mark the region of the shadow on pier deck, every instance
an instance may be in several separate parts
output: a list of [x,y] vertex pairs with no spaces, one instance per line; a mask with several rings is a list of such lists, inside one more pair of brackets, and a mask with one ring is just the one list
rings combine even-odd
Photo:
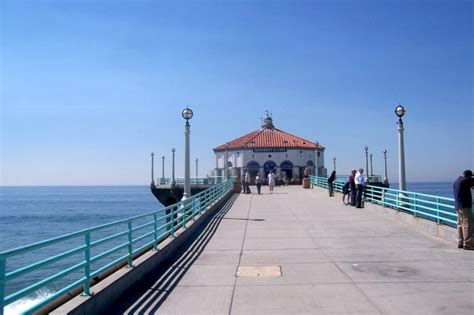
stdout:
[[[170,314],[303,314],[348,313],[371,314],[391,313],[424,314],[448,313],[453,314],[471,314],[474,307],[474,253],[456,249],[455,244],[415,230],[409,226],[371,211],[371,205],[358,209],[343,205],[338,194],[335,198],[327,198],[327,191],[320,189],[304,190],[300,187],[276,187],[273,195],[264,189],[264,195],[235,195],[217,214],[189,247],[184,248],[168,268],[142,284],[135,292],[131,292],[111,309],[112,313],[143,314],[147,313]],[[256,274],[237,274],[238,267],[252,266]],[[274,266],[279,273],[262,274],[263,266]]]

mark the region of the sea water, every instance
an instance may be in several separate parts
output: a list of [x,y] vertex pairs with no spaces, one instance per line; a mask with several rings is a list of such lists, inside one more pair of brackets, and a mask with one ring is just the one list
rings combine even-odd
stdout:
[[[59,186],[55,187],[0,187],[0,251],[12,249],[95,226],[162,209],[163,207],[152,194],[148,186],[81,186]],[[50,295],[55,287],[52,287],[39,291],[27,298],[22,299],[6,307],[6,314],[17,314],[37,301]],[[7,294],[22,288],[50,274],[47,267],[32,275],[7,284]],[[16,262],[23,264],[44,258],[44,252],[34,251],[27,255],[18,257]],[[55,245],[58,252],[65,251],[79,245],[66,242]],[[67,284],[60,281],[56,287]],[[7,263],[7,267],[13,268],[14,264]],[[106,232],[114,232],[113,229]],[[78,241],[83,243],[83,239]]]

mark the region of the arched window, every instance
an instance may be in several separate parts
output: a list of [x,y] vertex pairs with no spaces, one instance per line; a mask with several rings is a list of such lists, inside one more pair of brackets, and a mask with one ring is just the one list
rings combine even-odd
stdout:
[[293,164],[292,162],[288,160],[284,160],[281,164],[280,167],[282,171],[292,170],[293,168]]
[[259,163],[255,161],[250,161],[247,165],[247,170],[250,171],[258,171],[260,167]]
[[276,170],[276,163],[273,161],[270,160],[264,163],[264,169],[265,173],[267,173],[271,171],[275,172]]

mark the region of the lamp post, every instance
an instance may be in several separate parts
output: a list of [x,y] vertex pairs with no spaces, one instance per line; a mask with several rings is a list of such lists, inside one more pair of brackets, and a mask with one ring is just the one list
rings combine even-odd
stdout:
[[175,173],[175,148],[172,148],[172,182],[171,184],[173,187],[176,186]]
[[367,175],[366,176],[368,180],[369,169],[368,168],[368,148],[367,144],[364,148],[365,152],[366,163],[366,167],[365,170]]
[[334,171],[336,171],[336,157],[333,158],[334,166]]
[[226,143],[225,146],[224,164],[224,180],[227,180],[229,176],[228,171],[228,143]]
[[383,150],[384,158],[384,177],[383,182],[384,184],[388,184],[387,167],[387,158],[386,153],[387,155],[387,150],[385,149]]
[[182,117],[186,120],[185,129],[185,172],[184,187],[184,191],[182,200],[186,200],[187,198],[191,196],[190,181],[190,126],[189,121],[193,116],[193,111],[187,107],[187,108],[182,111]]
[[403,132],[404,130],[402,118],[404,115],[406,111],[403,106],[400,103],[395,109],[395,114],[399,117],[398,126],[398,135],[399,157],[399,190],[406,191],[405,169],[404,146],[404,141]]
[[198,179],[198,159],[197,157],[195,161],[196,163],[196,182]]
[[370,176],[373,176],[373,155],[371,152],[370,157]]
[[315,174],[318,178],[319,176],[319,153],[318,149],[319,145],[319,143],[316,139],[315,143],[316,145],[316,170]]
[[154,154],[155,153],[151,152],[151,184],[149,184],[153,187],[155,187],[154,176]]
[[164,170],[165,156],[162,156],[162,180],[161,180],[164,185],[165,182]]

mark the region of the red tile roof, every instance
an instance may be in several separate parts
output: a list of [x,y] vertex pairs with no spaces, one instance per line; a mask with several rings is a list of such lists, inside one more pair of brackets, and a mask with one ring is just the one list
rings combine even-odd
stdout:
[[[292,135],[276,128],[263,128],[228,142],[228,149],[264,148],[291,148],[316,149],[316,144],[303,138]],[[223,144],[213,149],[215,151],[225,150],[225,144]],[[318,149],[324,149],[324,146],[318,144]]]

